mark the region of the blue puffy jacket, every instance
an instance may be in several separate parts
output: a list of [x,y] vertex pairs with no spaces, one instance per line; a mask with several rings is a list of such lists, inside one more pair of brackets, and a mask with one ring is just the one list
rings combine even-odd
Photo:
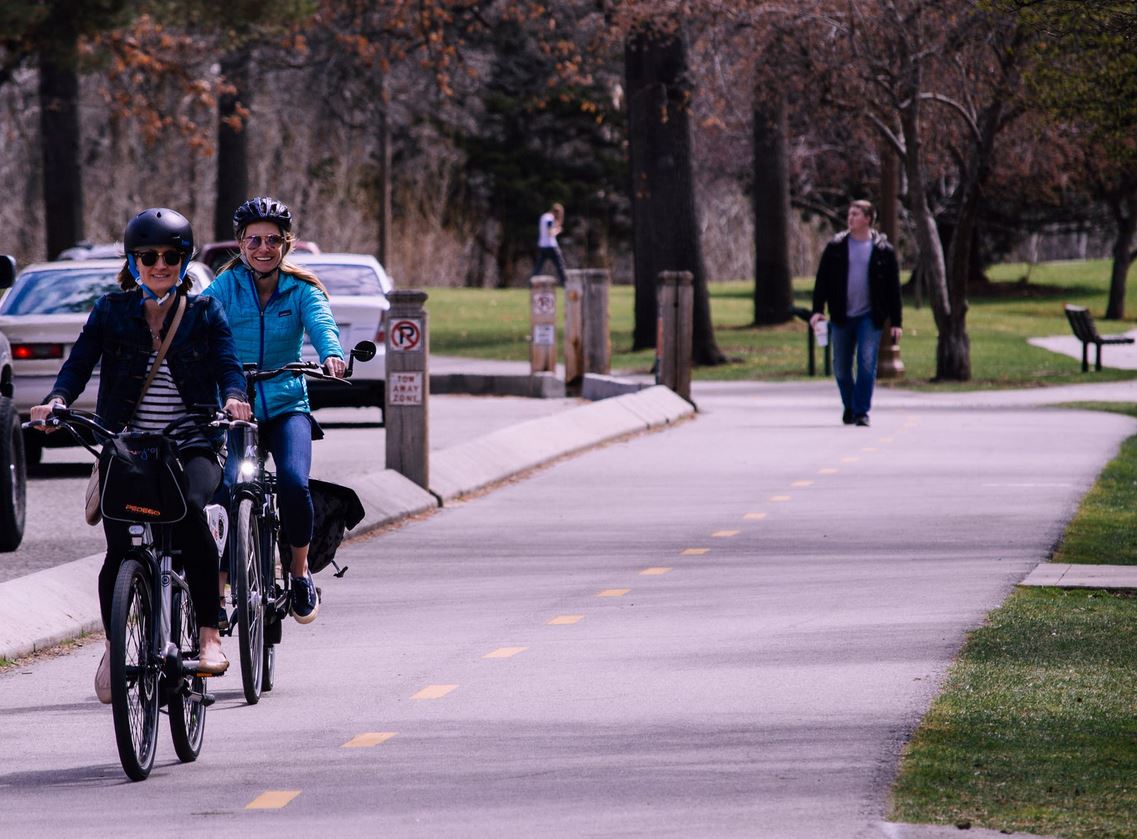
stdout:
[[[282,270],[274,293],[262,310],[251,271],[242,264],[237,264],[217,277],[202,295],[217,298],[224,308],[240,358],[243,363],[256,363],[260,369],[269,369],[300,360],[304,333],[307,332],[321,363],[334,356],[345,358],[339,339],[339,333],[327,299],[318,288]],[[255,411],[258,419],[268,419],[292,412],[310,412],[304,376],[283,375],[257,384]]]

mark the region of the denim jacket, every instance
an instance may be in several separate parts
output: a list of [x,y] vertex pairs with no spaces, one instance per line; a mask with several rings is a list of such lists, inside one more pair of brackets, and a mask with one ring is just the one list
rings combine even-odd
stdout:
[[[121,430],[132,417],[149,369],[152,341],[143,310],[141,292],[137,288],[128,292],[112,292],[99,298],[44,402],[58,396],[70,404],[82,393],[96,364],[101,364],[96,413],[111,430]],[[219,303],[207,297],[188,295],[186,310],[165,357],[172,376],[186,407],[204,404],[218,405],[230,398],[245,400],[245,381],[227,320]],[[162,332],[164,338],[176,307],[171,304]]]

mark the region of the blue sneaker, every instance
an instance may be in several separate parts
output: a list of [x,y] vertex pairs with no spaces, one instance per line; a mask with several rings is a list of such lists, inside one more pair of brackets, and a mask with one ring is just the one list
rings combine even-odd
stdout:
[[293,616],[300,624],[308,624],[316,619],[319,608],[318,595],[310,570],[302,577],[292,576],[291,604]]

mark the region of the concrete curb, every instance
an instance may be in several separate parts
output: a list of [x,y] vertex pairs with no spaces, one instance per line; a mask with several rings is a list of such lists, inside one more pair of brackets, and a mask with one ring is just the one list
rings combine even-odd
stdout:
[[[350,478],[367,512],[364,519],[349,535],[355,537],[407,517],[436,509],[442,504],[564,456],[631,433],[662,426],[694,413],[692,405],[661,385],[578,407],[549,417],[528,421],[445,450],[430,453],[431,488],[428,492],[391,469]],[[0,658],[13,659],[42,650],[85,633],[101,630],[96,580],[104,558],[102,553],[0,583]]]
[[102,630],[97,590],[97,581],[104,555],[100,553],[37,572],[0,584],[0,596],[5,604],[0,619],[0,658],[13,659],[47,648],[85,633]]
[[1017,585],[1029,587],[1035,586],[1044,587],[1106,589],[1137,589],[1137,566],[1094,564],[1069,564],[1046,562],[1040,564]]
[[667,424],[695,412],[692,406],[667,388],[656,386],[640,391],[585,405],[551,417],[528,421],[431,455],[430,474],[430,490],[443,504],[508,477],[536,467],[562,456],[628,434]]

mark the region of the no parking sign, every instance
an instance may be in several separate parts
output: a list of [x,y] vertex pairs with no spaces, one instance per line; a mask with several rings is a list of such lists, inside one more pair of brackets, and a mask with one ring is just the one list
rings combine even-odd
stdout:
[[390,349],[394,352],[421,352],[423,348],[423,327],[421,319],[411,318],[400,318],[391,322],[388,333],[389,337]]

